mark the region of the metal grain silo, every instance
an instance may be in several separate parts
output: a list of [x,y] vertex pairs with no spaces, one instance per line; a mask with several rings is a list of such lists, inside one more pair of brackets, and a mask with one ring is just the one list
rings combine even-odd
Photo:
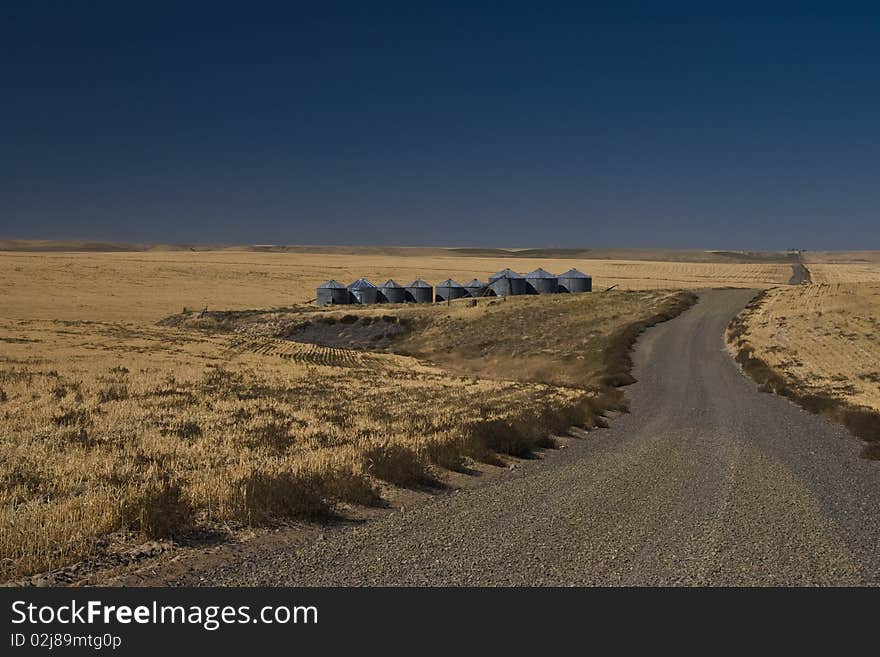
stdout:
[[489,286],[498,296],[519,295],[526,294],[528,290],[526,281],[523,276],[507,268],[489,277]]
[[487,284],[477,279],[474,279],[463,286],[471,297],[478,298],[485,296],[495,296],[494,291],[489,289]]
[[406,289],[393,280],[390,279],[378,288],[380,300],[389,303],[404,303],[406,300]]
[[317,288],[317,301],[318,305],[322,305],[351,304],[351,295],[347,287],[334,280],[331,280]]
[[405,286],[406,298],[407,302],[422,303],[429,303],[433,302],[433,287],[428,283],[423,280],[419,279],[409,285]]
[[354,303],[366,305],[367,304],[373,304],[378,302],[378,289],[369,281],[363,278],[359,278],[347,287],[354,299]]
[[558,277],[548,272],[542,268],[538,268],[525,276],[526,281],[529,287],[529,294],[550,294],[558,292]]
[[558,277],[559,291],[572,293],[591,292],[592,288],[592,280],[591,276],[585,274],[576,269],[571,269]]
[[469,296],[467,290],[461,285],[450,278],[438,284],[435,288],[435,301],[448,301]]

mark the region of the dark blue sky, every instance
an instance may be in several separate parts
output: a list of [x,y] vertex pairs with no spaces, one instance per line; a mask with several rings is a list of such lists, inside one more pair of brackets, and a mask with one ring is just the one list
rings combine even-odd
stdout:
[[75,238],[164,242],[307,243],[610,247],[880,249],[880,14],[869,5],[737,3],[577,3],[283,3],[279,4],[34,2],[0,4],[0,238]]

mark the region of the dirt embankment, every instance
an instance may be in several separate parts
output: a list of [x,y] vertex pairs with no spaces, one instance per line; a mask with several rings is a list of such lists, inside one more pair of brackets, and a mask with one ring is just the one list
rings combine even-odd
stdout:
[[866,441],[863,457],[880,460],[880,411],[852,403],[843,398],[820,391],[812,390],[796,378],[771,366],[760,354],[759,350],[749,341],[750,323],[766,302],[769,291],[763,291],[756,296],[743,311],[732,320],[726,332],[726,337],[735,359],[746,373],[752,377],[761,391],[777,394],[788,398],[806,410],[824,416],[841,423],[854,435]]

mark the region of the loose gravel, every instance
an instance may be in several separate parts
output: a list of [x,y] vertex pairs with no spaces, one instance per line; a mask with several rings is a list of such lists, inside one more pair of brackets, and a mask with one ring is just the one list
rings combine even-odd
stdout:
[[861,444],[841,427],[807,413],[782,398],[758,392],[723,349],[723,329],[755,293],[747,290],[703,291],[699,304],[679,317],[649,330],[640,341],[635,357],[638,383],[628,389],[632,412],[614,421],[610,429],[593,432],[540,462],[528,464],[487,485],[465,488],[363,523],[330,529],[296,545],[244,546],[233,559],[185,574],[172,583],[184,585],[515,585],[818,585],[875,584],[880,580],[880,464],[858,458]]

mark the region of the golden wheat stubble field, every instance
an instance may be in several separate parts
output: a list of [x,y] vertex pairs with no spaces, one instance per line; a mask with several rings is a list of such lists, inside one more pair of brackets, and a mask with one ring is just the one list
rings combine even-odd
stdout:
[[[311,316],[344,324],[380,312],[413,330],[399,348],[418,357],[301,344],[284,339],[286,323],[266,324],[255,334],[160,325],[156,321],[188,306],[275,307],[308,297],[315,282],[332,277],[348,279],[360,274],[402,278],[480,275],[479,262],[363,261],[266,254],[27,254],[1,255],[3,312],[0,322],[0,567],[5,580],[108,554],[150,537],[168,537],[193,528],[222,533],[283,518],[319,516],[343,505],[375,503],[383,481],[404,486],[433,478],[439,468],[459,468],[464,457],[494,462],[496,453],[518,454],[548,443],[549,433],[599,423],[596,381],[603,371],[601,354],[612,335],[634,322],[666,311],[680,296],[663,290],[480,302],[476,305],[316,310],[301,306],[285,311],[289,321],[298,325]],[[523,316],[542,323],[531,340],[524,340]],[[467,334],[482,336],[478,344],[461,340]],[[504,264],[493,260],[483,267],[495,270]]]
[[[810,394],[827,396],[845,401],[850,404],[880,411],[880,282],[874,283],[839,283],[777,288],[768,291],[762,301],[748,316],[743,340],[753,347],[757,356],[782,375],[793,388]],[[815,266],[811,266],[815,282]]]
[[119,253],[64,253],[12,252],[0,253],[0,296],[3,300],[3,318],[30,319],[154,322],[185,307],[236,309],[288,306],[314,299],[316,286],[331,278],[347,284],[362,275],[378,285],[391,277],[404,285],[419,277],[433,284],[450,277],[464,283],[475,277],[485,280],[489,274],[509,266],[526,273],[540,266],[557,274],[576,266],[594,277],[594,289],[599,290],[615,285],[620,289],[700,288],[729,286],[762,288],[786,283],[792,274],[790,265],[782,263],[759,264],[547,259],[506,259],[465,256],[402,256],[307,253],[257,253],[245,251],[155,252]]

